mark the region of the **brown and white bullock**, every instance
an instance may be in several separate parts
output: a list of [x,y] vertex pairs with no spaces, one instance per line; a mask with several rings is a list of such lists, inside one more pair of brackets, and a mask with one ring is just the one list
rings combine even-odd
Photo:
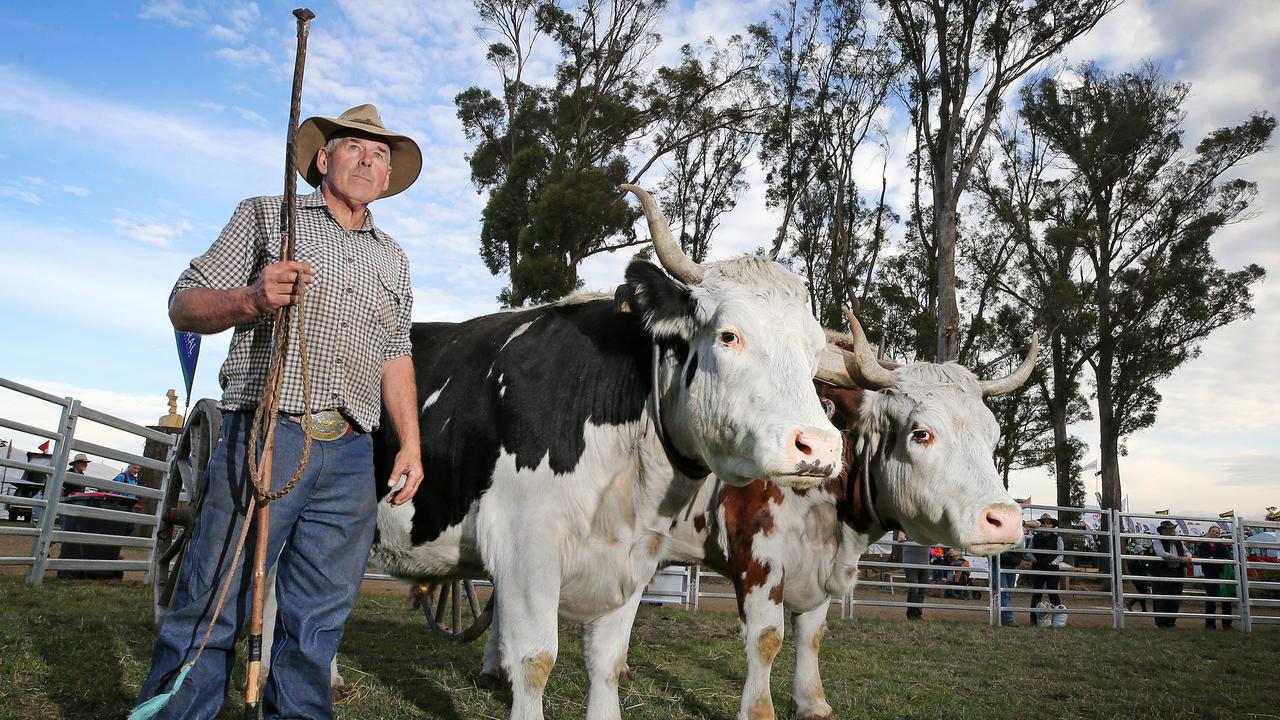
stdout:
[[1021,510],[1000,482],[992,458],[1000,428],[981,398],[1013,391],[1030,376],[1038,347],[1034,336],[1027,356],[1010,377],[982,382],[960,364],[914,363],[889,370],[878,365],[855,317],[849,314],[853,335],[831,337],[841,363],[824,362],[816,386],[835,423],[846,435],[844,473],[815,489],[794,489],[758,482],[740,488],[717,483],[701,490],[690,511],[678,520],[668,547],[670,561],[704,565],[730,578],[735,588],[747,659],[747,675],[738,715],[741,720],[774,717],[769,681],[772,662],[783,640],[785,608],[793,613],[796,659],[793,699],[797,719],[832,718],[819,672],[818,655],[831,597],[842,597],[854,589],[860,555],[887,530],[901,528],[919,542],[964,547],[976,554],[990,555],[1016,544],[1021,538]]

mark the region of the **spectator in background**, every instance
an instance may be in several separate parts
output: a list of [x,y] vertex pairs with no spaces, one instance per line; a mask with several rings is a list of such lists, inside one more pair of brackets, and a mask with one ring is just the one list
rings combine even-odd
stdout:
[[[1220,609],[1222,616],[1222,628],[1227,631],[1233,628],[1231,602],[1228,598],[1234,598],[1234,586],[1228,583],[1212,583],[1205,586],[1205,627],[1209,629],[1216,629],[1215,614]],[[1233,558],[1232,546],[1225,542],[1215,542],[1203,541],[1196,544],[1194,556],[1201,559],[1229,560]],[[1234,566],[1230,564],[1199,563],[1204,578],[1210,580],[1235,580]],[[1217,525],[1213,525],[1207,530],[1205,537],[1213,541],[1221,538],[1221,528]]]
[[[1025,552],[1025,547],[1030,543],[1030,534],[1025,534],[1023,540],[1018,545],[999,555],[1000,572],[999,577],[1001,611],[1000,616],[1000,622],[1002,626],[1016,626],[1015,618],[1013,610],[1012,593],[1009,589],[1016,587],[1019,569]],[[1023,520],[1023,529],[1032,530],[1040,527],[1040,523],[1032,519]]]
[[90,462],[89,458],[83,453],[79,453],[74,456],[69,465],[67,472],[84,475],[87,468]]
[[[1043,572],[1057,572],[1064,557],[1065,546],[1062,537],[1056,531],[1058,524],[1056,519],[1045,513],[1039,519],[1039,529],[1033,533],[1029,551],[1025,553],[1025,558],[1032,561],[1032,570]],[[1031,578],[1033,591],[1044,590],[1043,597],[1052,605],[1059,605],[1060,576],[1035,574]],[[1030,606],[1032,608],[1031,625],[1039,625],[1042,619],[1035,609],[1043,596],[1039,591],[1031,595]],[[1044,622],[1049,622],[1051,618],[1044,618]]]
[[[1124,560],[1124,573],[1133,577],[1132,582],[1137,593],[1144,595],[1151,595],[1151,582],[1142,578],[1151,577],[1151,561],[1145,560]],[[1125,554],[1130,555],[1149,556],[1153,555],[1150,541],[1132,537],[1126,544]],[[1144,596],[1137,598],[1130,598],[1125,601],[1125,609],[1131,611],[1135,606],[1139,607],[1143,613],[1148,612],[1148,604]],[[1147,531],[1140,528],[1140,531]]]
[[[89,458],[83,453],[77,453],[71,461],[67,470],[67,474],[74,474],[84,476],[87,468],[90,463]],[[65,497],[72,492],[91,491],[94,489],[85,485],[83,479],[72,479],[64,477],[64,481],[62,487],[61,496]]]
[[[905,569],[906,582],[910,585],[923,585],[929,583],[929,570],[926,566],[930,564],[930,548],[910,541],[905,533],[899,532],[899,540],[905,543],[902,547],[902,560],[904,564],[922,566],[918,568],[909,567]],[[907,594],[907,602],[917,604],[907,608],[906,615],[908,619],[917,620],[922,618],[922,609],[918,604],[924,601],[925,587],[908,587]]]
[[[138,477],[140,470],[140,465],[136,464],[130,464],[117,475],[114,479],[115,482],[133,485],[139,485]],[[127,493],[121,493],[122,496],[136,500],[138,496]]]
[[[1150,564],[1153,577],[1173,579],[1160,582],[1152,581],[1152,592],[1158,596],[1182,596],[1184,584],[1181,580],[1186,574],[1192,563],[1192,557],[1182,540],[1154,539],[1152,545],[1157,559]],[[1158,613],[1176,613],[1180,611],[1181,599],[1153,599],[1154,611]],[[1163,520],[1157,528],[1157,534],[1164,536],[1175,536],[1177,526],[1169,520]],[[1155,620],[1157,627],[1171,628],[1175,626],[1176,616],[1157,616]]]

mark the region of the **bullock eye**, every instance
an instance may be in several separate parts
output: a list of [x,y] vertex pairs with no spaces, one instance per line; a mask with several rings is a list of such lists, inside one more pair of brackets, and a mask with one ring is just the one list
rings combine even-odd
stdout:
[[727,347],[740,347],[742,343],[740,336],[736,332],[729,330],[721,330],[718,335],[718,339],[720,344]]
[[933,442],[934,436],[932,432],[926,428],[917,428],[911,431],[911,440],[915,443],[924,445],[928,445]]
[[824,398],[820,398],[821,404],[828,419],[833,418],[836,409],[834,404],[830,399]]

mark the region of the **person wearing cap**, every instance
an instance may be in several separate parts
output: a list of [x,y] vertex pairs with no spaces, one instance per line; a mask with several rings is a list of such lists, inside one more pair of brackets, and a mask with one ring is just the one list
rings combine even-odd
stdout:
[[89,458],[83,453],[79,453],[74,456],[69,465],[67,472],[83,475],[90,462]]
[[[67,469],[68,474],[84,475],[90,461],[86,454],[82,453],[77,453],[71,460]],[[61,496],[64,497],[73,492],[79,492],[87,489],[82,482],[73,481],[68,478],[64,478],[61,492]]]
[[[230,565],[252,489],[247,459],[254,411],[263,391],[272,350],[274,310],[303,302],[311,416],[304,425],[304,380],[296,319],[291,330],[275,429],[272,490],[287,485],[301,461],[305,427],[313,439],[307,464],[292,492],[271,501],[268,558],[277,568],[277,618],[271,665],[263,700],[265,717],[333,717],[329,670],[360,584],[376,524],[376,481],[401,486],[387,495],[392,506],[409,502],[423,476],[409,335],[412,298],[408,258],[398,244],[375,223],[369,204],[408,189],[421,171],[422,153],[412,138],[386,129],[374,105],[360,105],[335,118],[311,117],[298,128],[294,146],[298,170],[315,191],[297,198],[295,260],[280,260],[283,196],[255,197],[241,202],[216,241],[179,276],[168,310],[174,329],[207,334],[235,328],[219,378],[223,391],[221,436],[202,481],[206,485],[200,518],[181,568],[174,603],[159,628],[150,671],[140,691],[139,703],[174,689],[179,672],[195,655]],[[251,607],[246,560],[237,567],[233,594],[223,606],[205,651],[156,717],[214,717],[221,706],[234,660],[234,645]],[[387,477],[374,478],[371,433],[379,424],[383,404],[401,446]],[[248,540],[242,557],[253,558],[253,539]]]
[[[1157,559],[1151,562],[1151,572],[1154,577],[1169,578],[1163,582],[1151,581],[1152,591],[1155,596],[1176,596],[1172,599],[1153,599],[1154,612],[1159,613],[1179,613],[1184,587],[1182,579],[1186,577],[1193,559],[1184,542],[1180,540],[1170,540],[1161,538],[1152,540],[1153,550]],[[1175,536],[1177,527],[1172,521],[1163,520],[1156,529],[1157,534],[1163,536]],[[1156,627],[1175,628],[1176,616],[1155,616]]]
[[[1062,536],[1056,531],[1058,524],[1055,518],[1046,513],[1037,520],[1040,528],[1032,534],[1031,547],[1025,554],[1025,558],[1032,561],[1031,569],[1040,572],[1057,573],[1064,558],[1065,546]],[[1030,606],[1033,610],[1030,616],[1030,625],[1039,625],[1042,621],[1049,622],[1050,618],[1040,618],[1041,613],[1036,611],[1044,590],[1043,597],[1052,605],[1058,605],[1061,578],[1057,575],[1045,574],[1032,574],[1031,584],[1034,591],[1030,599]]]

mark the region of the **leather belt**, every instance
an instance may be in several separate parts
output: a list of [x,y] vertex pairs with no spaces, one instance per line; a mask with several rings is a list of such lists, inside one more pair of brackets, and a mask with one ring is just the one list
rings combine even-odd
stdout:
[[[314,412],[310,415],[309,425],[304,425],[312,439],[323,441],[332,441],[349,434],[358,433],[362,431],[339,410],[331,409]],[[280,416],[296,423],[302,424],[303,414],[280,413]]]

